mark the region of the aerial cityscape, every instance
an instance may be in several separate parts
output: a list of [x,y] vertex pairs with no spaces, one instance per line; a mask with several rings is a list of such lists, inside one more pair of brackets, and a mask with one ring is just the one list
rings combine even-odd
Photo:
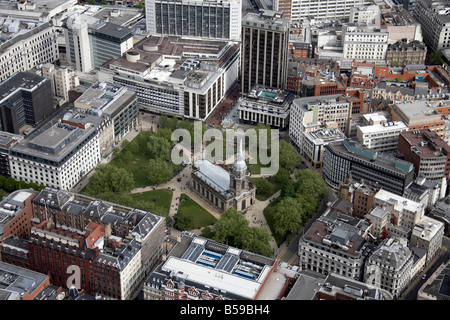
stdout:
[[137,300],[141,301],[182,300],[188,301],[219,300],[228,304],[177,305],[172,311],[180,315],[275,315],[269,301],[356,300],[450,300],[450,59],[450,0],[0,0],[0,300]]

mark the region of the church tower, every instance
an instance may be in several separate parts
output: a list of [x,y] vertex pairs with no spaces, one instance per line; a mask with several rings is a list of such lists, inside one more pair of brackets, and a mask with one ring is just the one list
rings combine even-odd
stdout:
[[249,191],[249,178],[250,174],[249,174],[245,160],[244,154],[242,148],[242,141],[240,141],[239,149],[238,151],[237,158],[234,163],[231,170],[230,177],[230,190],[233,191],[236,197],[240,195],[244,191]]

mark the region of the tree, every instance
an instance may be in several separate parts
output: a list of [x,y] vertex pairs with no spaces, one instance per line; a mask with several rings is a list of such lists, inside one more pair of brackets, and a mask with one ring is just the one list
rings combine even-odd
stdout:
[[193,221],[192,217],[182,215],[182,214],[183,213],[179,212],[175,215],[174,216],[174,227],[179,230],[189,230],[191,227]]
[[299,230],[304,220],[304,213],[303,209],[300,205],[298,199],[292,197],[288,197],[281,200],[276,206],[276,208],[273,212],[273,219],[274,223],[273,228],[274,233],[279,237],[283,239],[285,238],[287,234],[293,234]]
[[286,169],[281,167],[278,170],[278,171],[274,176],[270,177],[270,180],[274,182],[274,183],[281,184],[285,181],[288,181],[290,176],[290,172]]
[[301,161],[301,160],[294,147],[289,143],[283,140],[280,140],[279,149],[279,164],[281,168],[285,168],[287,170],[291,170],[300,165]]
[[0,176],[0,188],[3,188],[4,186],[4,184],[7,179],[6,177],[2,176]]
[[101,164],[97,166],[97,167],[95,172],[90,179],[88,184],[85,190],[86,194],[95,195],[107,192],[111,192],[117,194],[119,194],[130,191],[134,185],[134,180],[133,175],[129,172],[122,168],[118,168],[111,164]]
[[437,50],[429,55],[429,59],[432,65],[438,65],[442,64],[442,59],[443,55],[441,50]]
[[170,157],[170,153],[171,143],[164,138],[164,137],[156,135],[150,135],[148,138],[146,145],[145,154],[147,156],[151,159],[169,159]]
[[270,246],[270,241],[271,237],[267,229],[260,227],[249,227],[249,223],[243,214],[239,212],[235,209],[231,208],[222,213],[221,217],[216,223],[212,231],[206,230],[212,237],[212,239],[221,242],[227,241],[229,245],[260,254],[268,256],[272,255],[272,250]]
[[286,180],[284,180],[281,185],[281,188],[280,197],[294,197],[296,193],[295,188],[295,182],[290,179]]
[[231,208],[222,213],[221,217],[216,223],[214,229],[214,240],[220,242],[224,242],[227,240],[229,244],[238,247],[242,244],[242,234],[248,226],[248,221],[243,214],[239,212],[235,209]]
[[150,159],[147,171],[149,182],[150,185],[154,185],[161,184],[167,181],[172,178],[174,174],[172,166],[167,161],[160,159]]
[[16,190],[17,183],[15,179],[11,177],[10,177],[6,179],[4,183],[3,189],[8,192],[12,192]]
[[270,256],[274,253],[270,245],[271,236],[267,229],[263,227],[247,227],[245,233],[246,236],[242,238],[242,242],[241,249],[253,252],[259,254],[267,256]]
[[318,173],[312,171],[308,169],[304,169],[297,172],[295,176],[296,180],[296,193],[302,195],[309,195],[313,197],[317,201],[321,199],[325,195],[328,190],[326,184]]

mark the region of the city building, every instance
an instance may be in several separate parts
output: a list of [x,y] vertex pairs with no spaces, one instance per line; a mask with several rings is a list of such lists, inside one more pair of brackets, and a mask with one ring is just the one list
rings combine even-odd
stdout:
[[341,94],[345,94],[347,86],[345,75],[341,74],[339,65],[335,60],[330,60],[319,65],[311,65],[306,68],[304,77],[301,82],[301,93],[302,97],[321,96]]
[[379,5],[368,5],[366,6],[356,6],[350,9],[349,22],[352,23],[360,23],[370,25],[381,26],[381,11]]
[[72,88],[76,87],[80,84],[78,77],[75,72],[65,67],[55,67],[55,64],[47,63],[42,65],[41,71],[43,77],[49,78],[51,82],[52,93],[54,97],[58,98],[59,102],[58,103],[60,106],[69,101],[69,92]]
[[41,21],[45,23],[52,22],[57,19],[57,17],[78,3],[78,0],[46,0],[32,1],[25,0],[21,1],[1,1],[0,6],[0,16],[20,19]]
[[[122,140],[131,130],[136,128],[138,124],[138,117],[139,109],[137,95],[134,91],[114,83],[100,82],[93,85],[89,88],[78,98],[74,102],[74,107],[83,110],[88,114],[99,116],[107,116],[112,120],[113,134],[113,141],[112,145]],[[109,154],[112,150],[108,152],[102,149],[104,154]],[[107,151],[111,147],[106,147]]]
[[152,35],[171,35],[187,37],[213,39],[228,39],[240,41],[241,35],[242,7],[241,0],[209,1],[204,0],[200,1],[186,0],[181,1],[167,0],[146,0],[145,3],[147,31]]
[[126,51],[133,47],[133,38],[132,29],[104,21],[89,15],[74,13],[67,18],[66,25],[64,32],[66,48],[67,61],[74,65],[77,71],[88,72],[95,68],[98,68],[109,60],[113,58],[121,57]]
[[411,64],[425,64],[425,61],[427,52],[427,48],[423,43],[416,41],[408,42],[400,41],[396,42],[396,43],[388,45],[386,56],[386,64],[391,65],[397,64],[400,66],[405,66]]
[[394,298],[398,298],[410,283],[411,277],[411,271],[413,267],[413,255],[411,251],[407,246],[407,240],[403,238],[391,238],[385,240],[373,253],[369,258],[365,267],[364,278],[364,282],[386,290],[391,293]]
[[140,290],[140,284],[160,261],[162,255],[166,224],[163,218],[146,211],[121,206],[50,188],[44,188],[33,200],[33,212],[31,236],[28,248],[30,257],[30,266],[32,270],[49,272],[53,284],[65,286],[71,273],[67,269],[71,264],[80,267],[81,274],[80,281],[81,288],[88,294],[99,295],[106,299],[118,299],[122,300],[133,299]]
[[402,103],[395,103],[389,106],[389,111],[391,112],[393,121],[403,121],[408,127],[410,131],[430,130],[436,132],[441,138],[445,138],[445,129],[444,120],[439,112],[426,100],[416,100]]
[[191,189],[219,210],[224,211],[233,208],[239,211],[245,211],[255,203],[256,187],[249,181],[250,173],[247,168],[243,155],[242,150],[239,150],[236,160],[231,168],[225,165],[215,164],[206,159],[202,160],[198,160],[193,164]]
[[313,168],[317,169],[321,169],[323,166],[323,155],[325,148],[327,144],[339,141],[343,141],[347,138],[344,135],[337,126],[337,122],[334,122],[334,128],[332,124],[328,127],[321,128],[315,131],[311,132],[305,132],[302,145],[303,151],[302,155],[304,156],[305,160],[309,162]]
[[311,0],[275,0],[273,6],[275,10],[281,11],[292,21],[299,21],[307,19],[328,20],[337,19],[345,19],[349,18],[351,10],[353,7],[372,4],[371,2],[364,0],[353,0],[341,2],[336,0],[328,1],[321,0],[317,1]]
[[112,123],[111,118],[106,115],[99,116],[90,114],[86,112],[82,109],[74,109],[76,110],[66,112],[62,118],[61,123],[67,124],[74,127],[77,127],[84,130],[88,127],[93,125],[96,129],[98,133],[98,142],[100,154],[100,161],[107,158],[108,156],[112,154],[114,146],[114,129]]
[[6,178],[10,177],[10,167],[9,160],[10,148],[16,144],[18,140],[19,141],[23,139],[23,135],[17,135],[1,131],[0,134],[0,175],[6,177]]
[[46,272],[41,273],[30,270],[3,262],[0,262],[0,279],[1,287],[0,292],[1,300],[33,300],[46,286],[50,285],[50,279]]
[[410,239],[410,244],[416,247],[426,249],[426,264],[430,263],[432,259],[436,257],[440,252],[443,237],[444,233],[444,223],[427,216],[423,216],[421,220],[414,226]]
[[52,114],[54,110],[52,95],[51,84],[50,80],[33,73],[27,72],[18,72],[0,85],[0,130],[16,134],[21,133],[26,129],[36,125]]
[[387,237],[402,237],[410,240],[411,233],[417,224],[423,219],[425,210],[425,205],[408,199],[382,189],[377,192],[375,196],[374,209],[365,216],[373,225],[372,233],[375,237],[383,239]]
[[[59,56],[57,43],[58,29],[47,22],[41,22],[33,19],[25,18],[21,19],[1,18],[3,22],[2,28],[4,36],[0,44],[0,81],[4,81],[18,72],[27,71],[45,63],[53,63],[58,60]],[[10,15],[20,11],[18,10],[12,10]],[[1,1],[0,7],[6,3]]]
[[356,182],[364,181],[377,189],[381,188],[399,195],[403,194],[405,189],[414,181],[414,167],[412,163],[386,155],[380,154],[376,151],[370,149],[352,141],[346,140],[342,142],[332,143],[325,146],[324,158],[323,175],[324,179],[330,187],[338,189],[340,184],[346,182],[348,178]]
[[166,260],[161,264],[150,274],[145,282],[143,289],[145,300],[257,300],[261,292],[267,284],[267,279],[278,266],[277,260],[210,240],[185,231],[181,234],[181,239],[170,252]]
[[96,125],[101,124],[106,120],[98,117],[99,123],[88,125],[83,128],[59,122],[55,124],[51,123],[24,139],[20,141],[10,149],[10,167],[11,175],[14,179],[34,183],[65,190],[68,190],[77,184],[80,179],[97,165],[100,160],[99,135]]
[[400,134],[398,142],[398,151],[406,161],[408,161],[414,164],[414,169],[417,176],[420,175],[432,181],[441,182],[444,176],[448,183],[450,171],[450,146],[440,137],[438,133],[430,130],[415,130],[411,131],[405,131]]
[[433,181],[428,179],[421,175],[419,175],[412,184],[405,189],[403,196],[408,199],[424,204],[427,210],[429,210],[433,208],[439,199],[444,198],[446,193],[447,188],[447,184],[446,179],[442,176],[441,182]]
[[396,151],[400,132],[408,131],[408,127],[401,121],[387,121],[382,123],[364,126],[359,126],[357,129],[357,137],[358,141],[368,148],[382,152],[391,151]]
[[221,40],[207,40],[182,38],[174,36],[149,36],[134,45],[133,49],[127,52],[123,57],[112,59],[99,68],[99,81],[115,83],[136,92],[138,99],[139,108],[155,113],[187,118],[197,120],[205,120],[215,108],[226,96],[235,85],[238,79],[239,69],[240,46],[237,42]]
[[444,198],[436,203],[435,207],[430,212],[429,216],[436,220],[440,221],[444,223],[444,232],[447,237],[450,235],[450,195],[449,195]]
[[363,282],[333,273],[328,275],[324,281],[322,286],[318,289],[317,296],[317,300],[392,300],[393,296],[387,291]]
[[375,197],[377,190],[371,186],[359,182],[357,186],[355,182],[355,188],[353,192],[353,197],[352,201],[353,205],[352,215],[363,220],[365,217],[374,206],[375,201]]
[[291,92],[286,90],[282,91],[275,89],[259,86],[255,86],[248,94],[240,98],[238,109],[240,122],[257,125],[258,124],[267,124],[274,128],[287,129],[290,109],[294,96]]
[[3,199],[0,203],[0,239],[2,242],[5,238],[12,237],[17,237],[26,239],[30,237],[31,227],[32,207],[31,203],[32,199],[36,196],[37,192],[31,189],[29,190],[20,190],[12,193]]
[[450,30],[450,1],[446,0],[435,1],[429,0],[417,0],[416,6],[414,12],[414,16],[421,25],[424,33],[428,35],[424,40],[432,52],[442,49],[450,48],[450,39],[447,34]]
[[386,58],[386,54],[388,46],[388,37],[389,35],[387,31],[376,26],[366,26],[349,23],[347,25],[343,25],[342,30],[342,38],[343,58],[351,60],[355,59],[364,61],[365,60],[373,62],[374,61],[384,61]]
[[440,300],[448,300],[450,293],[448,283],[450,280],[450,259],[448,261],[442,264],[429,278],[422,286],[419,290],[417,296],[417,300],[439,301]]
[[289,122],[289,138],[296,148],[302,152],[304,136],[307,132],[311,132],[315,131],[328,122],[336,122],[340,131],[346,134],[348,127],[348,122],[350,115],[350,103],[346,101],[341,101],[340,95],[326,95],[328,96],[299,98],[293,100],[291,107]]
[[299,240],[298,250],[299,260],[299,266],[301,270],[310,270],[325,275],[334,273],[351,279],[362,280],[365,261],[373,246],[366,241],[370,227],[368,223],[361,219],[351,217],[340,213],[334,210],[327,210],[329,211],[317,219]]
[[250,92],[255,85],[261,85],[279,89],[286,89],[289,47],[289,20],[285,19],[281,12],[260,9],[259,13],[249,13],[242,19],[242,39],[241,62],[241,93],[246,94]]

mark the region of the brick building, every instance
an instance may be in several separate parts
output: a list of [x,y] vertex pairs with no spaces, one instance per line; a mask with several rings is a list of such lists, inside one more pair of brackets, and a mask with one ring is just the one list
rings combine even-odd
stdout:
[[397,151],[403,155],[404,159],[414,164],[415,173],[433,181],[440,181],[444,176],[448,182],[450,170],[450,147],[437,133],[430,130],[414,130],[410,131],[402,132],[399,137],[398,146]]

